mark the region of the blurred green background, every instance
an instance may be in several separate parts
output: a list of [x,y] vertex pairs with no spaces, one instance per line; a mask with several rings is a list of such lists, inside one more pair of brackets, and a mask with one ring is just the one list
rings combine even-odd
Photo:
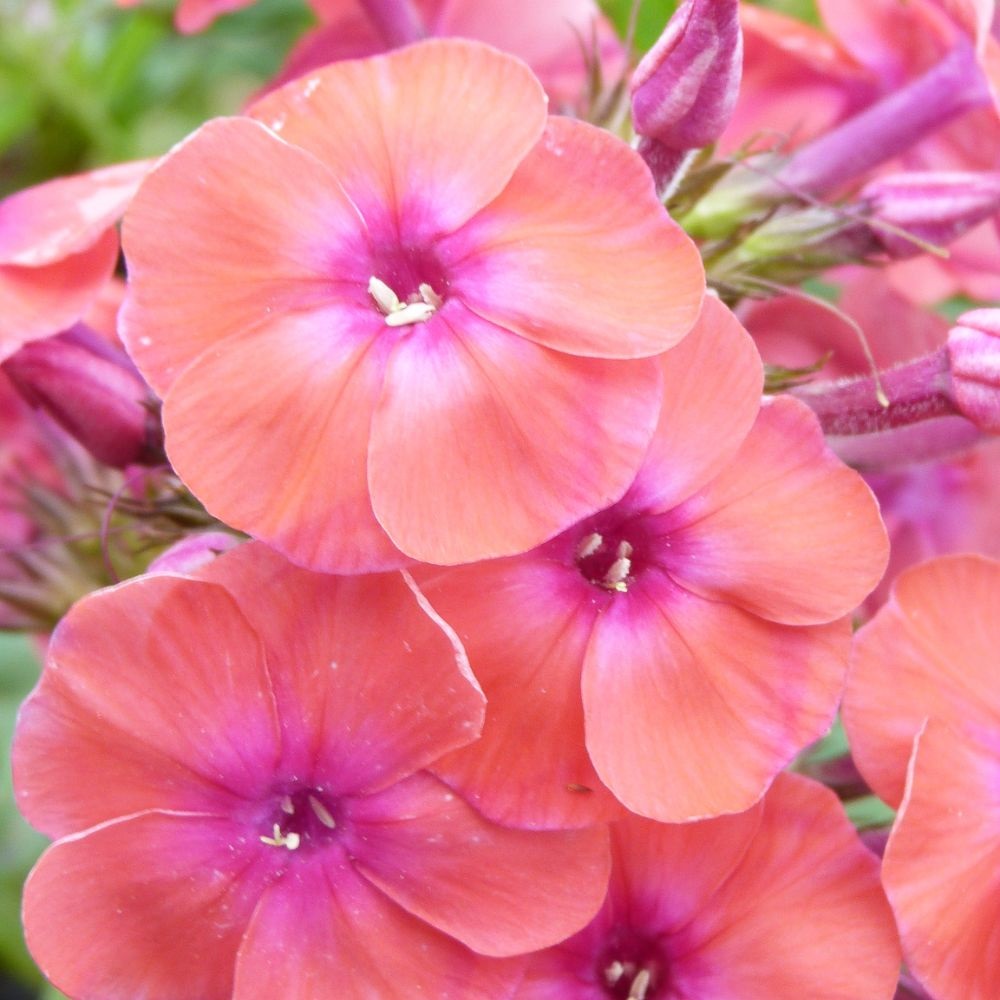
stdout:
[[[105,164],[160,154],[211,116],[236,112],[247,98],[278,70],[292,44],[314,20],[304,0],[262,0],[250,7],[219,19],[209,30],[194,36],[178,35],[172,25],[172,0],[153,0],[136,9],[120,9],[110,0],[0,0],[0,196],[51,178]],[[38,667],[34,644],[25,637],[0,635],[0,744],[6,753],[0,781],[0,1000],[54,999],[62,995],[45,986],[23,946],[19,918],[20,885],[45,841],[26,826],[14,808],[7,753],[17,707],[37,679]],[[654,44],[677,0],[642,0],[636,19],[636,47],[640,52]],[[771,0],[766,4],[811,21],[816,19],[814,0]],[[604,0],[603,6],[624,34],[634,0]]]

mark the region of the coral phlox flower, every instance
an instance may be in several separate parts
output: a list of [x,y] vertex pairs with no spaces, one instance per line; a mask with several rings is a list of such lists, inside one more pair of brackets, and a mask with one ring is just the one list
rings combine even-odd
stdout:
[[126,217],[124,239],[131,284],[122,315],[123,337],[146,379],[163,395],[168,454],[179,475],[214,514],[312,568],[350,572],[399,565],[400,553],[443,565],[526,550],[623,494],[641,461],[656,422],[660,374],[651,356],[675,344],[694,322],[703,292],[702,264],[692,243],[661,209],[642,160],[619,139],[581,122],[546,116],[544,91],[522,62],[477,43],[433,40],[369,60],[337,63],[266,97],[247,118],[215,119],[175,149],[147,179]]
[[841,692],[849,648],[847,614],[877,582],[886,562],[886,540],[873,497],[859,476],[829,453],[813,415],[791,398],[778,398],[761,407],[761,364],[750,338],[723,304],[709,296],[695,330],[660,360],[664,389],[659,425],[644,464],[623,499],[525,555],[441,571],[419,571],[430,602],[459,632],[490,704],[483,738],[435,765],[436,771],[499,819],[558,826],[609,817],[618,808],[608,790],[631,810],[654,819],[678,822],[747,809],[795,754],[829,727]]
[[1000,702],[997,681],[1000,636],[1000,562],[973,554],[942,557],[911,568],[897,578],[889,603],[857,634],[843,716],[855,761],[874,791],[900,810],[886,849],[882,878],[900,929],[905,957],[913,973],[937,1000],[988,1000],[996,996],[1000,973],[1000,954],[996,937],[1000,916]]
[[139,996],[152,1000],[259,1000],[278,996],[292,1000],[439,997],[485,1000],[508,996],[522,970],[520,961],[497,960],[563,940],[594,916],[606,890],[609,865],[607,830],[533,832],[494,826],[424,768],[443,752],[477,737],[485,703],[452,636],[400,574],[339,578],[310,574],[251,542],[205,566],[202,579],[155,573],[89,596],[78,603],[55,630],[41,683],[21,710],[12,754],[19,807],[36,827],[57,839],[29,876],[24,897],[25,938],[44,973],[74,1000]]
[[758,805],[745,813],[680,825],[660,824],[632,816],[612,824],[613,869],[607,899],[592,923],[572,938],[533,957],[516,1000],[736,1000],[888,1000],[894,993],[899,961],[899,948],[890,912],[879,884],[877,859],[862,846],[832,792],[804,778],[783,773]]
[[0,362],[22,345],[70,327],[100,300],[117,262],[119,245],[116,224],[151,163],[138,160],[52,181],[15,193],[0,202]]

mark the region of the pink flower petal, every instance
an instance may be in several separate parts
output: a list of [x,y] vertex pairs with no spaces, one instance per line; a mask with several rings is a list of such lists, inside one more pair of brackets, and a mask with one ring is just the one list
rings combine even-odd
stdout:
[[764,799],[763,821],[746,855],[693,928],[688,947],[699,954],[697,964],[679,985],[683,994],[705,1000],[773,1000],[777,998],[820,997],[830,1000],[888,1000],[894,995],[900,955],[892,916],[880,887],[877,859],[860,843],[837,798],[827,789],[796,775],[782,774]]
[[335,63],[272,93],[251,107],[250,113],[291,143],[305,148],[327,164],[368,222],[381,226],[390,220],[397,224],[397,238],[419,242],[457,228],[501,193],[517,165],[539,139],[546,118],[545,94],[524,63],[482,44],[452,39],[447,41],[432,40],[368,60]]
[[350,802],[347,821],[355,839],[348,846],[358,871],[402,907],[484,955],[509,956],[551,945],[583,927],[597,911],[606,892],[610,863],[606,828],[571,831],[524,831],[491,824],[434,777],[422,772],[374,796]]
[[447,752],[476,738],[482,726],[484,699],[471,674],[462,648],[418,593],[396,573],[341,578],[298,569],[262,545],[251,542],[216,559],[199,574],[227,588],[250,617],[264,643],[284,733],[283,771],[304,775],[313,769],[333,796],[379,789],[421,768]]
[[12,756],[18,806],[33,825],[52,836],[64,835],[116,817],[156,807],[217,812],[234,806],[242,797],[258,795],[279,754],[278,725],[260,640],[222,587],[156,574],[87,596],[75,605],[53,633],[42,682],[20,710]]
[[666,822],[682,822],[747,809],[760,797],[778,772],[808,743],[820,737],[831,724],[844,679],[850,632],[846,620],[815,628],[792,628],[765,622],[729,604],[708,601],[681,589],[656,570],[648,570],[598,618],[582,677],[587,746],[599,775],[624,804],[637,813]]
[[172,384],[165,401],[163,416],[170,462],[195,495],[221,520],[273,545],[297,563],[332,572],[359,572],[397,567],[406,562],[375,519],[368,494],[367,454],[371,422],[391,341],[377,336],[379,317],[358,309],[330,308],[325,311],[281,316],[201,356]]
[[651,509],[667,510],[689,497],[730,465],[759,413],[763,378],[762,365],[752,340],[735,317],[716,297],[707,295],[696,327],[674,348],[660,356],[664,383],[659,421],[652,443],[630,494],[638,504]]
[[60,332],[75,323],[92,305],[112,273],[118,257],[118,237],[112,229],[108,229],[87,249],[46,266],[32,267],[0,264],[0,361],[7,358],[27,342]]
[[15,193],[0,202],[0,264],[38,267],[56,263],[68,256],[81,253],[101,241],[122,215],[140,182],[154,163],[148,160],[120,164],[69,177],[61,178]]
[[900,929],[906,959],[912,971],[938,1000],[993,1000],[1000,979],[1000,953],[996,946],[1000,914],[1000,813],[1000,723],[987,744],[934,718],[928,721],[915,742],[905,798],[886,851],[882,877]]
[[696,321],[704,290],[703,268],[696,247],[662,209],[656,197],[650,172],[636,153],[609,133],[577,121],[552,117],[541,140],[522,162],[501,195],[463,228],[441,242],[438,253],[453,276],[452,292],[483,318],[545,346],[581,356],[631,358],[654,355],[676,344]]
[[227,820],[207,815],[153,811],[117,820],[55,843],[45,852],[25,885],[23,916],[27,945],[46,977],[72,998],[111,1000],[223,1000],[231,995],[236,954],[260,891],[261,877],[252,870],[257,852],[245,848],[242,831]]
[[232,1000],[259,1000],[264,997],[298,1000],[325,998],[343,1000],[411,1000],[415,996],[446,1000],[505,1000],[522,973],[523,961],[484,959],[400,908],[348,868],[314,863],[297,869],[265,890],[240,950]]
[[585,748],[580,680],[583,661],[598,606],[594,603],[592,587],[540,554],[538,558],[521,557],[456,567],[442,573],[424,572],[418,577],[430,603],[461,635],[471,666],[486,695],[488,710],[481,738],[433,763],[432,770],[467,797],[482,813],[497,822],[520,827],[565,828],[587,825],[620,815],[621,807],[598,778]]
[[1000,564],[977,555],[945,556],[903,571],[897,579],[889,603],[856,636],[844,705],[844,719],[855,760],[874,791],[893,806],[903,798],[906,769],[913,740],[926,716],[932,716],[949,724],[970,727],[975,734],[993,733],[1000,719],[1000,695],[996,684],[997,651],[1000,647],[1000,617],[995,613],[1000,589]]
[[872,493],[858,474],[841,463],[825,445],[816,419],[807,408],[789,397],[778,397],[763,408],[735,461],[702,491],[671,513],[671,570],[682,585],[710,599],[730,601],[771,620],[787,624],[816,624],[835,619],[852,610],[877,585],[887,563],[888,543]]
[[659,374],[653,361],[618,363],[572,357],[547,350],[482,320],[456,302],[447,304],[422,330],[398,342],[389,360],[383,392],[374,417],[369,457],[369,481],[375,514],[397,546],[413,557],[437,564],[452,564],[526,551],[579,519],[617,500],[633,479],[655,426],[659,402]]
[[206,124],[170,153],[143,183],[124,220],[123,243],[129,271],[129,293],[121,314],[122,337],[149,383],[162,395],[176,376],[201,354],[230,335],[240,335],[287,312],[317,310],[336,302],[367,300],[366,240],[362,221],[329,171],[304,151],[287,145],[258,123],[245,119],[217,119]]

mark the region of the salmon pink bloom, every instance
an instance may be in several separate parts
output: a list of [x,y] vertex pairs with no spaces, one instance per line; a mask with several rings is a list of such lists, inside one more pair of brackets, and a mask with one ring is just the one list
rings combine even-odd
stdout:
[[613,869],[606,904],[590,925],[570,939],[533,957],[516,1000],[799,1000],[887,1000],[894,994],[900,951],[889,910],[879,884],[877,859],[862,846],[833,793],[803,777],[781,774],[761,802],[745,813],[681,825],[664,825],[632,816],[612,825]]
[[778,398],[761,408],[761,365],[749,337],[725,307],[709,296],[696,329],[660,361],[664,387],[659,425],[646,461],[625,498],[525,555],[446,570],[422,570],[420,578],[431,603],[460,633],[490,706],[482,739],[435,764],[435,771],[499,820],[556,827],[615,815],[614,796],[634,812],[675,823],[749,808],[794,755],[829,728],[841,692],[849,647],[848,613],[877,582],[886,562],[886,541],[874,501],[863,481],[828,452],[814,417],[794,399]]
[[201,579],[153,574],[86,597],[73,608],[54,633],[42,681],[21,710],[12,755],[20,809],[37,828],[58,839],[41,858],[25,887],[24,920],[28,945],[46,976],[71,997],[143,997],[152,1000],[254,1000],[278,996],[290,1000],[437,997],[489,1000],[510,995],[522,964],[489,960],[552,945],[582,927],[600,907],[610,870],[606,830],[534,832],[495,826],[425,769],[442,753],[477,737],[485,703],[452,636],[399,574],[344,578],[311,574],[252,542],[205,565]]
[[354,572],[399,565],[403,553],[429,562],[449,564],[524,551],[621,496],[641,462],[656,423],[659,395],[658,353],[675,344],[695,321],[704,288],[698,251],[660,207],[643,161],[620,140],[583,122],[546,117],[544,91],[522,62],[476,43],[431,41],[368,60],[336,63],[261,100],[248,118],[215,119],[167,155],[142,186],[126,218],[124,240],[131,282],[121,319],[126,344],[149,383],[163,396],[168,455],[178,474],[213,514],[311,568]]
[[625,50],[594,0],[548,0],[543,5],[531,0],[312,0],[324,24],[309,33],[296,45],[277,82],[283,83],[334,61],[371,56],[426,37],[464,37],[482,41],[523,58],[537,75],[557,110],[578,109],[586,103],[594,59],[605,82],[616,82],[625,70]]
[[996,682],[1000,631],[1000,562],[971,554],[939,558],[909,569],[897,579],[889,604],[858,633],[843,713],[855,761],[874,791],[900,809],[886,852],[882,878],[897,919],[909,968],[937,1000],[991,1000],[1000,981],[1000,953],[995,944],[1000,911],[1000,699]]
[[118,260],[117,222],[140,181],[149,168],[149,162],[141,161],[102,168],[88,173],[54,180],[9,196],[0,203],[0,362],[23,344],[61,331],[76,323],[99,300]]

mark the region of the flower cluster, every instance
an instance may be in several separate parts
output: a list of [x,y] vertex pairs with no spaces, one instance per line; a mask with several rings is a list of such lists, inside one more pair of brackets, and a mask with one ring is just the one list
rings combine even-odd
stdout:
[[[807,24],[739,0],[685,0],[641,59],[590,0],[534,4],[474,0],[316,0],[320,24],[299,40],[282,71],[233,115],[212,119],[161,155],[53,180],[0,201],[0,627],[43,634],[46,666],[18,716],[12,755],[16,802],[28,822],[53,840],[24,883],[24,938],[42,973],[72,1000],[402,1000],[420,996],[458,1000],[991,1000],[999,995],[1000,705],[992,675],[1000,639],[1000,311],[988,302],[1000,293],[1000,23],[991,0],[819,0],[821,23]],[[182,0],[177,27],[196,32],[240,1]]]

